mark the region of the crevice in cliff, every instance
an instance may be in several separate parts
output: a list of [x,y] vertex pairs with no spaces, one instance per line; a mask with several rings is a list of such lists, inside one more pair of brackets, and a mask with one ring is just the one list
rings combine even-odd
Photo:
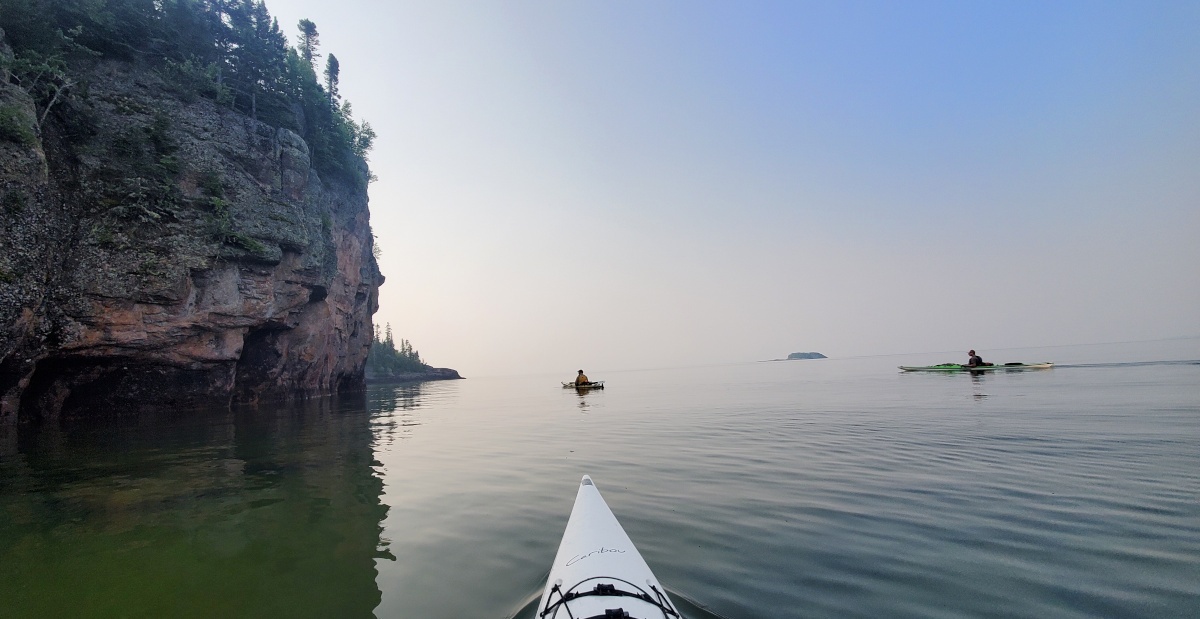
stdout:
[[31,372],[30,363],[22,363],[11,355],[9,358],[0,361],[0,425],[15,422],[17,418],[23,389],[22,381],[27,381]]
[[[107,364],[100,360],[91,360],[84,362],[61,359],[44,359],[38,362],[22,395],[19,414],[22,421],[38,422],[58,418],[70,399],[74,405],[80,397],[97,396],[94,392],[97,383],[104,384],[103,377],[110,376],[117,378],[109,371],[105,371]],[[72,394],[74,388],[79,389]]]
[[274,384],[283,355],[278,348],[278,338],[281,330],[274,326],[265,326],[248,332],[244,340],[241,356],[236,365],[233,399],[239,403],[249,404],[256,403]]

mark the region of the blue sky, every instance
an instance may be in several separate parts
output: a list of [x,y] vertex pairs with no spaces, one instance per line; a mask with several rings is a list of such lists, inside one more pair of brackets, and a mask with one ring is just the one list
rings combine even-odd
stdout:
[[380,134],[371,163],[380,180],[371,187],[372,219],[382,247],[386,282],[377,319],[412,341],[429,361],[475,375],[636,368],[763,359],[814,349],[832,356],[1101,342],[1200,334],[1200,3],[1026,2],[674,2],[396,2],[275,0],[268,5],[290,34],[304,16],[318,23],[323,52],[339,56],[343,93]]

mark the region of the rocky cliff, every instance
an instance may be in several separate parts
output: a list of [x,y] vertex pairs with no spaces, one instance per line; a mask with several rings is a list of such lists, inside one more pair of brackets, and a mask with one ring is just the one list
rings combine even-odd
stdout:
[[365,182],[322,180],[311,167],[307,144],[297,133],[263,124],[209,100],[180,94],[156,72],[123,62],[96,61],[76,87],[76,94],[48,115],[3,74],[0,81],[0,423],[74,416],[109,415],[151,407],[194,407],[313,395],[361,388],[381,277],[373,255]]

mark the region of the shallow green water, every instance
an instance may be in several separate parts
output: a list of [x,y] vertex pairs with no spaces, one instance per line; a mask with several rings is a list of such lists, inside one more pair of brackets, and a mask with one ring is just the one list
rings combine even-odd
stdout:
[[895,365],[945,362],[940,356],[801,361],[631,372],[588,371],[609,388],[584,394],[559,388],[557,375],[497,378],[372,388],[365,396],[246,411],[145,416],[109,423],[0,432],[0,616],[9,617],[527,617],[545,579],[581,475],[590,474],[653,569],[691,617],[1193,617],[1200,610],[1200,364],[1170,362],[1200,358],[1196,340],[1182,342],[996,353],[993,361],[1058,361],[1054,370],[977,376],[900,374]]
[[380,522],[387,510],[379,501],[383,483],[373,471],[369,415],[361,404],[323,402],[272,412],[268,419],[256,414],[216,414],[138,419],[118,427],[75,426],[67,430],[45,429],[10,438],[0,468],[0,615],[24,617],[106,616],[111,617],[322,616],[369,616],[381,598],[375,581]]

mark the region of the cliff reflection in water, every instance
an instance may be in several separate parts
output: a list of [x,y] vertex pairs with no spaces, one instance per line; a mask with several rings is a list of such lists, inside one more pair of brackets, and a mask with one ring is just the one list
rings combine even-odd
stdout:
[[248,411],[142,417],[119,426],[90,424],[23,429],[0,440],[0,596],[5,616],[339,616],[370,616],[382,598],[376,582],[375,559],[389,556],[380,546],[381,523],[388,509],[381,503],[382,481],[374,469],[373,430],[366,397],[326,399]]
[[376,436],[376,440],[387,443],[410,436],[414,428],[419,425],[415,411],[420,405],[423,383],[372,385],[366,393],[366,406],[374,415],[373,424]]

